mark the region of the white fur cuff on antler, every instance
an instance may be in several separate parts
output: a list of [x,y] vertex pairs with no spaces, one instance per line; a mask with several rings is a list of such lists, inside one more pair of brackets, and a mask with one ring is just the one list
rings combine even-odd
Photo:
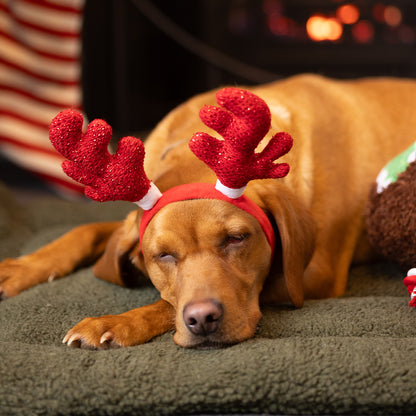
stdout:
[[157,201],[161,198],[162,194],[155,184],[154,185],[151,181],[149,189],[147,193],[141,200],[134,202],[136,204],[141,208],[144,210],[150,210],[157,202]]
[[243,187],[235,189],[234,188],[230,188],[222,184],[218,178],[215,187],[218,191],[230,198],[232,199],[236,199],[242,196],[247,186],[247,184]]

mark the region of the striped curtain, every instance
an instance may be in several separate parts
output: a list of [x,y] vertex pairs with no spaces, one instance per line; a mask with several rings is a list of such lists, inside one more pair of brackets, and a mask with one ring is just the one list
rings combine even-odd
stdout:
[[80,194],[81,187],[68,178],[62,171],[60,166],[62,158],[53,148],[48,139],[48,128],[51,120],[58,112],[65,108],[81,109],[82,102],[80,77],[81,35],[82,15],[84,0],[0,0],[0,152],[15,163],[41,177],[66,194]]

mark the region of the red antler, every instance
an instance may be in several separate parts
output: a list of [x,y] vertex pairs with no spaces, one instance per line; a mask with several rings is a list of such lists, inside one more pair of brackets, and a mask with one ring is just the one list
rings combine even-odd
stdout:
[[189,145],[194,154],[208,165],[216,174],[221,184],[234,189],[245,187],[249,181],[255,179],[278,178],[286,176],[289,170],[289,165],[285,163],[274,163],[274,161],[288,152],[292,146],[293,141],[288,133],[276,133],[261,153],[254,152],[257,146],[270,129],[271,121],[270,110],[264,101],[252,93],[244,90],[233,88],[224,88],[217,93],[217,103],[225,109],[212,106],[204,106],[200,112],[200,117],[203,122],[222,136],[225,140],[219,140],[206,133],[196,133],[192,138]]
[[112,129],[105,121],[97,119],[90,123],[85,134],[82,134],[83,116],[74,110],[64,110],[52,120],[49,132],[49,137],[56,150],[68,159],[63,162],[62,167],[66,174],[77,181],[87,186],[84,193],[90,198],[98,201],[123,200],[136,202],[145,209],[141,204],[143,197],[148,203],[149,195],[145,197],[151,188],[154,195],[160,194],[151,183],[144,172],[143,165],[145,151],[143,144],[140,140],[133,137],[125,137],[120,140],[117,151],[114,155],[110,154],[107,149],[112,133]]

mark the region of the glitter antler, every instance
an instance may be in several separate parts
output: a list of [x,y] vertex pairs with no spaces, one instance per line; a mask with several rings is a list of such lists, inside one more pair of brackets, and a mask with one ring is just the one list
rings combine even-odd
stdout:
[[122,200],[134,202],[144,209],[150,209],[157,201],[161,195],[160,191],[153,185],[144,172],[143,164],[145,152],[143,144],[140,140],[133,137],[125,137],[120,140],[116,153],[112,156],[107,149],[112,133],[111,127],[103,120],[97,119],[92,121],[83,135],[82,130],[83,118],[81,114],[73,110],[64,110],[52,120],[49,132],[49,137],[56,150],[66,158],[62,165],[64,172],[69,176],[82,184],[86,185],[85,193],[89,198],[102,202],[107,201]]
[[285,154],[292,148],[293,140],[288,133],[281,132],[274,135],[262,152],[256,154],[255,149],[271,127],[271,115],[267,104],[257,96],[248,91],[235,88],[225,88],[216,93],[217,102],[222,108],[211,106],[204,106],[200,112],[200,117],[203,122],[222,136],[225,140],[219,140],[206,133],[195,133],[189,144],[193,153],[210,167],[216,174],[218,179],[216,188],[231,198],[237,198],[242,195],[246,186],[251,179],[280,178],[286,176],[289,171],[289,164],[273,162]]

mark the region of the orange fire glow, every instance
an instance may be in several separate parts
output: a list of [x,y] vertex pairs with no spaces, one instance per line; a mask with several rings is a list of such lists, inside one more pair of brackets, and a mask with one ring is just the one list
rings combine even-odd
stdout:
[[360,43],[368,43],[372,41],[374,37],[374,28],[370,21],[365,20],[361,20],[352,27],[352,33],[356,41]]
[[393,27],[399,26],[402,20],[402,15],[401,10],[394,6],[387,6],[384,11],[384,17],[387,24]]
[[313,15],[307,20],[306,27],[308,35],[313,41],[326,41],[324,40],[334,41],[338,40],[342,36],[343,30],[342,25],[337,18],[327,17],[320,15]]
[[360,12],[358,8],[354,5],[350,4],[346,4],[342,6],[340,6],[337,10],[336,15],[337,17],[342,23],[347,24],[353,24],[357,22],[360,16]]

